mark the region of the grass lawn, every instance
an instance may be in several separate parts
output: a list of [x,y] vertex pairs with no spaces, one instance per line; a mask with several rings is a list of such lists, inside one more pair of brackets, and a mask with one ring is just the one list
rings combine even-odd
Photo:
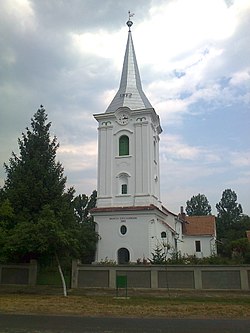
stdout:
[[60,288],[41,286],[34,287],[0,286],[0,312],[5,313],[48,314],[64,315],[129,317],[194,318],[235,318],[250,319],[250,292],[225,292],[169,291],[163,290],[159,291],[137,290],[128,290],[129,299],[116,298],[116,292],[113,290],[79,289],[75,290],[70,290],[68,297],[62,297]]

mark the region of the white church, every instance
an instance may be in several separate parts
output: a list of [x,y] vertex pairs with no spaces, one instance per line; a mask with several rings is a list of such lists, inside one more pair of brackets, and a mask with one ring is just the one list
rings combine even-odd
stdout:
[[160,136],[162,130],[159,117],[143,91],[132,38],[131,27],[133,23],[129,18],[127,23],[129,30],[120,84],[118,91],[105,112],[93,115],[98,123],[98,165],[97,204],[91,213],[93,215],[99,237],[96,254],[96,262],[111,260],[119,264],[142,261],[152,258],[152,254],[158,246],[162,248],[167,257],[177,251],[182,254],[195,254],[199,256],[210,256],[215,249],[215,240],[216,236],[215,221],[211,220],[209,234],[204,233],[201,227],[199,232],[194,235],[188,235],[186,225],[192,223],[186,221],[182,214],[175,214],[166,209],[162,204],[160,198],[159,148]]

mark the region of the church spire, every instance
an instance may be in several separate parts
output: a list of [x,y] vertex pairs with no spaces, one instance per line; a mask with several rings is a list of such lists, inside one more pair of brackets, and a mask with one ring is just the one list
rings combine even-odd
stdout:
[[132,110],[152,108],[152,106],[143,91],[138,67],[134,48],[131,31],[131,27],[133,23],[130,19],[133,14],[129,13],[129,19],[126,23],[129,28],[126,49],[124,59],[122,72],[119,89],[114,98],[105,112],[114,112],[120,107],[128,107]]

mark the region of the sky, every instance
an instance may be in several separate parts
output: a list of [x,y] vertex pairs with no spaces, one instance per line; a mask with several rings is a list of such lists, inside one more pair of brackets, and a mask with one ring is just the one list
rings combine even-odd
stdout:
[[5,172],[3,163],[8,161],[12,152],[19,153],[17,141],[30,125],[31,119],[41,104],[46,110],[51,125],[51,134],[56,135],[60,146],[57,157],[64,167],[64,172],[67,177],[67,187],[74,186],[77,194],[90,194],[97,186],[97,123],[92,115],[105,112],[119,86],[127,35],[128,10],[134,12],[132,34],[144,92],[160,117],[163,131],[160,137],[161,199],[165,207],[176,214],[193,195],[204,194],[212,207],[212,213],[217,214],[215,206],[220,200],[225,189],[232,189],[236,194],[245,214],[250,216],[250,0],[244,0],[115,0],[0,0],[0,186],[4,186]]

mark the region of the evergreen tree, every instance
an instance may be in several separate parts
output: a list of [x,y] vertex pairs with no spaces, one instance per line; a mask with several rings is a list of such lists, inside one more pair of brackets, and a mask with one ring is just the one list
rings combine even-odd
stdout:
[[218,251],[221,255],[229,257],[232,255],[233,243],[238,240],[242,238],[246,237],[246,230],[248,230],[250,226],[250,219],[247,215],[243,215],[243,211],[241,205],[237,203],[237,196],[235,192],[230,189],[227,189],[223,191],[221,200],[216,206],[218,213],[216,221],[217,229],[217,237],[220,242],[218,244]]
[[237,203],[237,194],[233,191],[231,189],[227,189],[223,191],[222,196],[220,202],[216,204],[216,208],[218,212],[217,218],[218,236],[219,237],[223,237],[223,233],[227,231],[231,228],[235,226],[240,220],[242,216],[242,209],[241,205]]
[[13,228],[13,224],[15,220],[14,215],[13,209],[11,205],[9,200],[7,199],[0,198],[0,262],[4,262],[6,261],[8,257],[8,253],[6,247],[6,243],[8,232]]
[[194,196],[189,200],[186,203],[186,212],[188,216],[196,216],[211,215],[211,207],[208,201],[208,200],[204,194],[199,194],[195,196]]
[[26,128],[27,134],[22,133],[22,139],[18,139],[20,154],[18,157],[14,152],[9,160],[9,165],[5,164],[7,176],[4,188],[7,196],[11,203],[15,211],[21,219],[36,219],[44,205],[49,205],[57,214],[60,210],[62,201],[61,199],[65,189],[66,178],[63,174],[63,168],[61,164],[56,161],[56,153],[59,146],[56,137],[50,139],[50,131],[51,123],[47,121],[47,115],[42,105],[31,120],[31,125],[32,129]]
[[163,247],[157,245],[152,254],[152,259],[149,258],[150,263],[153,264],[158,265],[165,264],[166,262],[166,254]]
[[59,146],[56,136],[51,139],[50,134],[51,123],[47,121],[47,115],[42,105],[31,120],[31,129],[26,128],[26,133],[22,133],[22,138],[18,140],[20,155],[13,153],[9,161],[9,165],[5,164],[7,176],[3,192],[1,189],[0,230],[5,237],[0,237],[0,260],[6,260],[14,262],[21,261],[27,261],[31,259],[41,259],[55,256],[64,288],[64,295],[66,295],[66,287],[60,263],[61,258],[72,257],[79,258],[84,250],[87,252],[89,242],[92,250],[97,238],[94,228],[83,228],[80,221],[76,219],[74,204],[74,188],[65,191],[66,178],[63,174],[63,167],[56,159],[56,153]]

